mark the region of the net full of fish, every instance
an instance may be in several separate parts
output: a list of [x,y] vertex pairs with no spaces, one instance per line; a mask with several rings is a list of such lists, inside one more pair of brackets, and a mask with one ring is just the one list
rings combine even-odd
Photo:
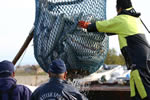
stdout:
[[84,29],[79,28],[78,26],[78,22],[79,20],[83,20],[87,21],[94,22],[98,20],[105,20],[106,18],[106,0],[36,0],[36,16],[35,21],[34,42],[34,54],[37,61],[42,69],[46,72],[48,72],[49,66],[52,60],[58,58],[59,58],[63,59],[66,64],[67,68],[67,69],[76,70],[82,70],[87,71],[90,73],[92,73],[99,69],[101,65],[102,65],[107,54],[108,48],[108,37],[107,35],[103,33],[93,32],[88,32]]

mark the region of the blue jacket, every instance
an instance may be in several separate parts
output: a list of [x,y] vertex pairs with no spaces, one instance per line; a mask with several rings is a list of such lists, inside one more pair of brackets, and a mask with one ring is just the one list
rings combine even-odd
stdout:
[[52,100],[50,99],[57,100],[89,100],[85,97],[83,96],[85,95],[83,95],[75,88],[70,85],[65,81],[57,78],[51,78],[48,83],[46,83],[42,85],[34,91],[31,97],[31,100],[50,100],[48,99]]
[[14,78],[8,77],[4,77],[6,78],[0,78],[0,100],[29,100],[31,95],[31,91],[26,87],[22,85],[16,85],[16,80]]

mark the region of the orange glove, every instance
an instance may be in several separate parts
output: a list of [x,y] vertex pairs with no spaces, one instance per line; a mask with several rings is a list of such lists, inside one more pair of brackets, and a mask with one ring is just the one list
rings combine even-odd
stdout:
[[82,21],[82,20],[78,22],[78,25],[79,27],[87,29],[88,25],[92,23],[84,21]]

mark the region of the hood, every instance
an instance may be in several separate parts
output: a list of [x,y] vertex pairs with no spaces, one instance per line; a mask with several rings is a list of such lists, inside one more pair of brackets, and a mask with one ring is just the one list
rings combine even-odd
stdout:
[[14,78],[10,77],[6,77],[4,78],[0,78],[0,90],[6,90],[10,89],[12,85],[16,84],[16,80]]
[[124,14],[129,15],[134,17],[138,17],[142,14],[141,13],[137,13],[133,7],[132,9],[128,10],[127,9],[123,9],[118,15],[120,15]]

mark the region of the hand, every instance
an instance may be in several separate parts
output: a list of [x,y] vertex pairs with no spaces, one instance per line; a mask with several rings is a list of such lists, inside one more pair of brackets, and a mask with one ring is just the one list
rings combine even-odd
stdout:
[[82,21],[82,20],[78,22],[78,25],[79,27],[87,29],[88,25],[92,23],[84,21]]

